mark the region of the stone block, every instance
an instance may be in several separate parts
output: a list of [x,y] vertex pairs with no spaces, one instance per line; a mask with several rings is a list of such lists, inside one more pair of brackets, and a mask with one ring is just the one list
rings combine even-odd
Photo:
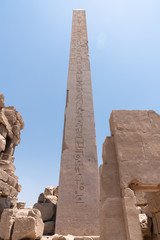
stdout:
[[6,183],[0,180],[0,191],[2,192],[2,196],[6,197],[7,196],[13,197],[17,197],[18,193],[15,188],[14,188],[11,186],[10,186]]
[[0,134],[0,152],[5,150],[6,143],[6,139]]
[[42,192],[39,196],[38,201],[38,203],[44,203],[45,199],[44,194]]
[[0,238],[7,240],[10,240],[10,238],[12,227],[14,223],[16,216],[17,210],[13,209],[5,209],[2,214],[0,224]]
[[44,233],[42,234],[47,235],[53,235],[55,230],[55,222],[53,221],[48,221],[44,223]]
[[26,202],[17,202],[16,206],[18,210],[19,209],[24,209],[26,204]]
[[37,209],[41,212],[41,216],[43,221],[48,221],[52,220],[53,217],[56,211],[56,206],[54,204],[50,203],[38,203],[34,204],[33,208]]
[[[33,210],[28,209],[27,208],[28,212],[26,216],[26,212],[27,211],[21,210],[21,214],[17,215],[15,219],[15,222],[13,230],[12,240],[17,240],[26,238],[33,239],[39,239],[42,237],[44,229],[44,225],[42,221],[40,212],[36,209],[31,209]],[[23,211],[24,211],[24,215],[23,216]]]
[[2,124],[0,122],[0,133],[5,139],[7,136],[7,131],[6,127]]
[[57,205],[57,202],[58,200],[56,196],[51,196],[49,195],[45,197],[45,202],[47,203],[51,203],[55,205]]
[[1,219],[1,215],[4,209],[10,208],[11,204],[8,198],[4,198],[0,197],[0,217]]
[[55,187],[49,186],[45,188],[44,194],[45,196],[52,195],[53,195],[53,193],[55,189]]
[[1,108],[5,107],[4,102],[4,96],[1,92],[0,95],[0,108]]
[[58,186],[54,189],[53,194],[54,196],[58,197]]

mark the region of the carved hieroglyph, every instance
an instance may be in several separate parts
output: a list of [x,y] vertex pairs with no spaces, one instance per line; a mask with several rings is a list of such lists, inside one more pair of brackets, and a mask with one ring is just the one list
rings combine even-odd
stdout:
[[61,234],[68,234],[85,236],[90,235],[99,235],[99,216],[98,212],[99,202],[98,177],[98,170],[97,153],[95,132],[95,128],[92,93],[91,77],[88,47],[88,43],[85,10],[74,10],[73,15],[72,30],[70,56],[69,67],[67,93],[64,126],[64,127],[60,174],[59,188],[58,205],[56,223],[56,233]]

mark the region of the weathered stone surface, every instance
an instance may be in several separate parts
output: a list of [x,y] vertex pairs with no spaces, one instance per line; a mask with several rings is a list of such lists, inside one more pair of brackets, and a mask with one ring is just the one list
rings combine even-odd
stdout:
[[6,183],[0,180],[0,191],[2,192],[2,196],[7,196],[16,197],[18,193],[15,188],[14,188]]
[[140,226],[139,217],[139,213],[136,207],[136,199],[134,195],[134,192],[130,189],[128,188],[124,190],[123,204],[124,214],[125,221],[127,232],[127,239],[134,240],[134,239],[138,240],[142,240],[142,234]]
[[[109,151],[103,149],[103,166],[100,167],[101,187],[101,205],[102,209],[101,216],[101,232],[105,233],[112,228],[114,221],[108,221],[106,225],[105,222],[110,215],[110,211],[104,209],[114,209],[118,214],[118,208],[109,206],[110,202],[109,203],[110,194],[118,193],[116,184],[119,182],[119,188],[121,195],[123,206],[121,215],[124,217],[126,236],[127,234],[127,240],[142,240],[143,236],[146,239],[150,239],[153,234],[152,239],[158,239],[160,226],[158,226],[160,213],[160,186],[159,182],[160,162],[160,115],[159,115],[152,111],[124,111],[113,110],[110,119],[110,125],[112,137],[115,147],[115,152],[113,149]],[[110,151],[115,153],[117,166],[113,164],[114,162],[110,153]],[[152,218],[153,224],[152,228],[146,227],[150,218]],[[138,216],[144,216],[145,211],[148,220],[140,218],[140,221]],[[119,240],[118,232],[114,238]],[[112,159],[111,165],[106,159]],[[106,139],[104,145],[108,144]],[[111,230],[112,233],[117,231]],[[107,239],[113,236],[105,238],[103,239]],[[114,200],[111,203],[113,204]]]
[[1,215],[4,209],[9,208],[10,208],[11,204],[8,198],[4,198],[0,197],[0,217],[1,219]]
[[4,96],[1,92],[0,94],[0,108],[5,107],[4,102]]
[[136,200],[138,206],[143,206],[147,205],[147,201],[146,194],[143,192],[135,192]]
[[151,237],[151,230],[152,222],[150,218],[145,214],[143,213],[144,214],[139,214],[139,218],[141,229],[144,237],[145,236]]
[[44,229],[44,225],[42,221],[40,212],[36,209],[31,209],[33,210],[27,209],[22,209],[24,210],[19,210],[16,216],[13,231],[12,240],[17,240],[25,238],[34,239],[40,239],[42,236]]
[[0,134],[0,152],[5,150],[6,143],[6,139]]
[[18,210],[19,209],[24,209],[26,204],[26,202],[17,202],[16,206]]
[[5,209],[2,214],[0,224],[0,238],[7,240],[10,240],[11,231],[13,224],[14,223],[17,211],[14,209]]
[[52,240],[66,240],[66,238],[62,235],[55,234],[52,238]]
[[152,111],[129,111],[113,111],[110,118],[111,133],[114,135],[114,140],[116,148],[118,164],[119,164],[120,183],[122,188],[127,187],[129,183],[136,179],[138,182],[146,184],[157,184],[160,168],[160,120],[160,116]]
[[44,203],[45,200],[44,193],[41,193],[38,198],[38,203]]
[[55,225],[54,221],[47,221],[49,222],[45,222],[44,225],[44,233],[42,234],[47,235],[53,235],[55,230]]
[[116,158],[116,154],[114,144],[113,137],[107,137],[103,145],[103,166],[101,166],[100,171],[100,234],[101,240],[113,239],[116,240],[128,240],[126,235],[125,228],[124,218],[122,204],[122,198],[120,186],[119,181],[119,177],[118,166]]
[[53,195],[53,193],[55,189],[55,187],[49,186],[45,188],[44,194],[45,196],[52,195]]
[[[82,235],[86,236],[91,235],[99,235],[99,213],[98,209],[99,201],[98,176],[98,168],[96,142],[92,92],[90,66],[88,48],[88,43],[85,10],[74,10],[73,15],[72,34],[69,67],[67,91],[65,115],[63,140],[61,160],[60,179],[59,183],[57,212],[56,223],[56,233],[65,235],[69,234],[76,235]],[[63,220],[67,218],[67,222]]]
[[41,216],[43,221],[47,221],[52,220],[53,217],[55,213],[56,208],[54,204],[50,203],[38,203],[34,204],[33,208],[37,209],[41,212]]
[[49,196],[49,195],[45,197],[45,202],[48,203],[49,203],[49,202],[54,204],[55,205],[56,205],[58,200],[56,196]]
[[87,236],[83,237],[85,236],[81,236],[79,237],[74,237],[74,240],[100,240],[100,237],[98,236]]
[[58,186],[54,189],[53,194],[54,196],[58,197]]
[[10,201],[11,207],[14,207],[16,203],[17,192],[20,192],[22,186],[18,184],[18,176],[17,178],[14,173],[15,171],[14,160],[13,153],[14,155],[15,146],[19,144],[20,140],[20,130],[23,129],[24,125],[23,120],[21,116],[16,110],[14,107],[5,107],[4,104],[4,97],[1,93],[0,96],[0,191],[2,196],[4,197],[8,197],[9,201]]
[[6,127],[2,124],[0,122],[0,133],[5,139],[7,136],[7,131]]

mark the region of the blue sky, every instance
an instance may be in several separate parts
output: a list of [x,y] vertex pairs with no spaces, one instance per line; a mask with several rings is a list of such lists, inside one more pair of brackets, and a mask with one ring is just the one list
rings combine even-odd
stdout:
[[22,191],[19,195],[19,201],[26,201],[28,206],[34,204],[37,200],[39,193],[43,192],[45,186],[56,186],[58,183],[61,152],[66,92],[69,58],[72,16],[72,10],[81,8],[86,10],[93,92],[98,155],[99,165],[101,162],[102,144],[106,136],[110,135],[109,124],[109,117],[112,109],[151,109],[159,113],[160,97],[159,91],[160,85],[160,0],[70,0],[66,1],[62,0],[57,1],[51,0],[0,0],[0,28],[1,32],[0,43],[0,90],[5,96],[6,106],[14,106],[24,118],[25,127],[21,135],[21,142],[15,152],[15,159],[16,173],[22,186]]

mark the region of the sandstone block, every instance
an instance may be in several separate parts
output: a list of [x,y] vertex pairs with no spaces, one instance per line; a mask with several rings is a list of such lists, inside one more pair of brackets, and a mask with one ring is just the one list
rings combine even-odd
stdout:
[[5,150],[6,143],[6,139],[0,134],[0,152]]
[[11,186],[10,186],[6,183],[0,180],[0,191],[2,192],[2,196],[6,196],[17,197],[18,193],[15,188],[14,188]]
[[52,204],[56,205],[58,200],[56,196],[51,196],[49,195],[45,197],[45,202],[48,203],[54,203]]
[[8,180],[8,174],[4,171],[1,169],[0,170],[0,180],[4,181],[2,182],[7,182]]
[[43,193],[42,192],[39,196],[38,201],[38,203],[44,203],[45,198]]
[[58,186],[54,189],[53,194],[54,196],[58,197]]
[[52,238],[52,240],[66,240],[66,238],[62,235],[55,234]]
[[54,221],[47,221],[49,222],[45,222],[44,225],[44,233],[42,234],[47,235],[53,235],[55,230],[55,225]]
[[7,131],[6,127],[2,124],[0,122],[0,133],[5,139],[7,136]]
[[28,209],[27,208],[28,212],[26,217],[26,211],[24,211],[24,215],[22,214],[23,210],[21,210],[21,214],[16,216],[15,222],[13,230],[12,240],[17,240],[25,238],[34,239],[39,239],[42,237],[44,229],[44,225],[42,221],[40,212],[36,209],[31,209],[33,210]]
[[51,203],[38,203],[34,204],[33,208],[37,209],[41,212],[41,216],[43,221],[47,221],[52,220],[53,217],[55,213],[56,209],[55,205]]
[[0,218],[1,216],[1,215],[4,209],[9,208],[10,208],[10,204],[11,206],[9,199],[8,198],[4,198],[0,197]]
[[53,195],[53,193],[55,189],[55,187],[49,186],[45,188],[44,194],[45,196],[52,195]]
[[16,215],[17,211],[14,209],[5,209],[2,214],[0,224],[0,238],[7,240],[10,240],[10,236],[12,227],[15,220]]
[[17,202],[16,207],[17,205],[17,209],[24,209],[26,204],[25,202]]
[[0,94],[0,108],[5,107],[4,102],[4,96],[1,92]]
[[9,171],[13,171],[14,172],[15,171],[15,167],[13,163],[7,160],[0,160],[0,168],[5,171],[8,172]]

